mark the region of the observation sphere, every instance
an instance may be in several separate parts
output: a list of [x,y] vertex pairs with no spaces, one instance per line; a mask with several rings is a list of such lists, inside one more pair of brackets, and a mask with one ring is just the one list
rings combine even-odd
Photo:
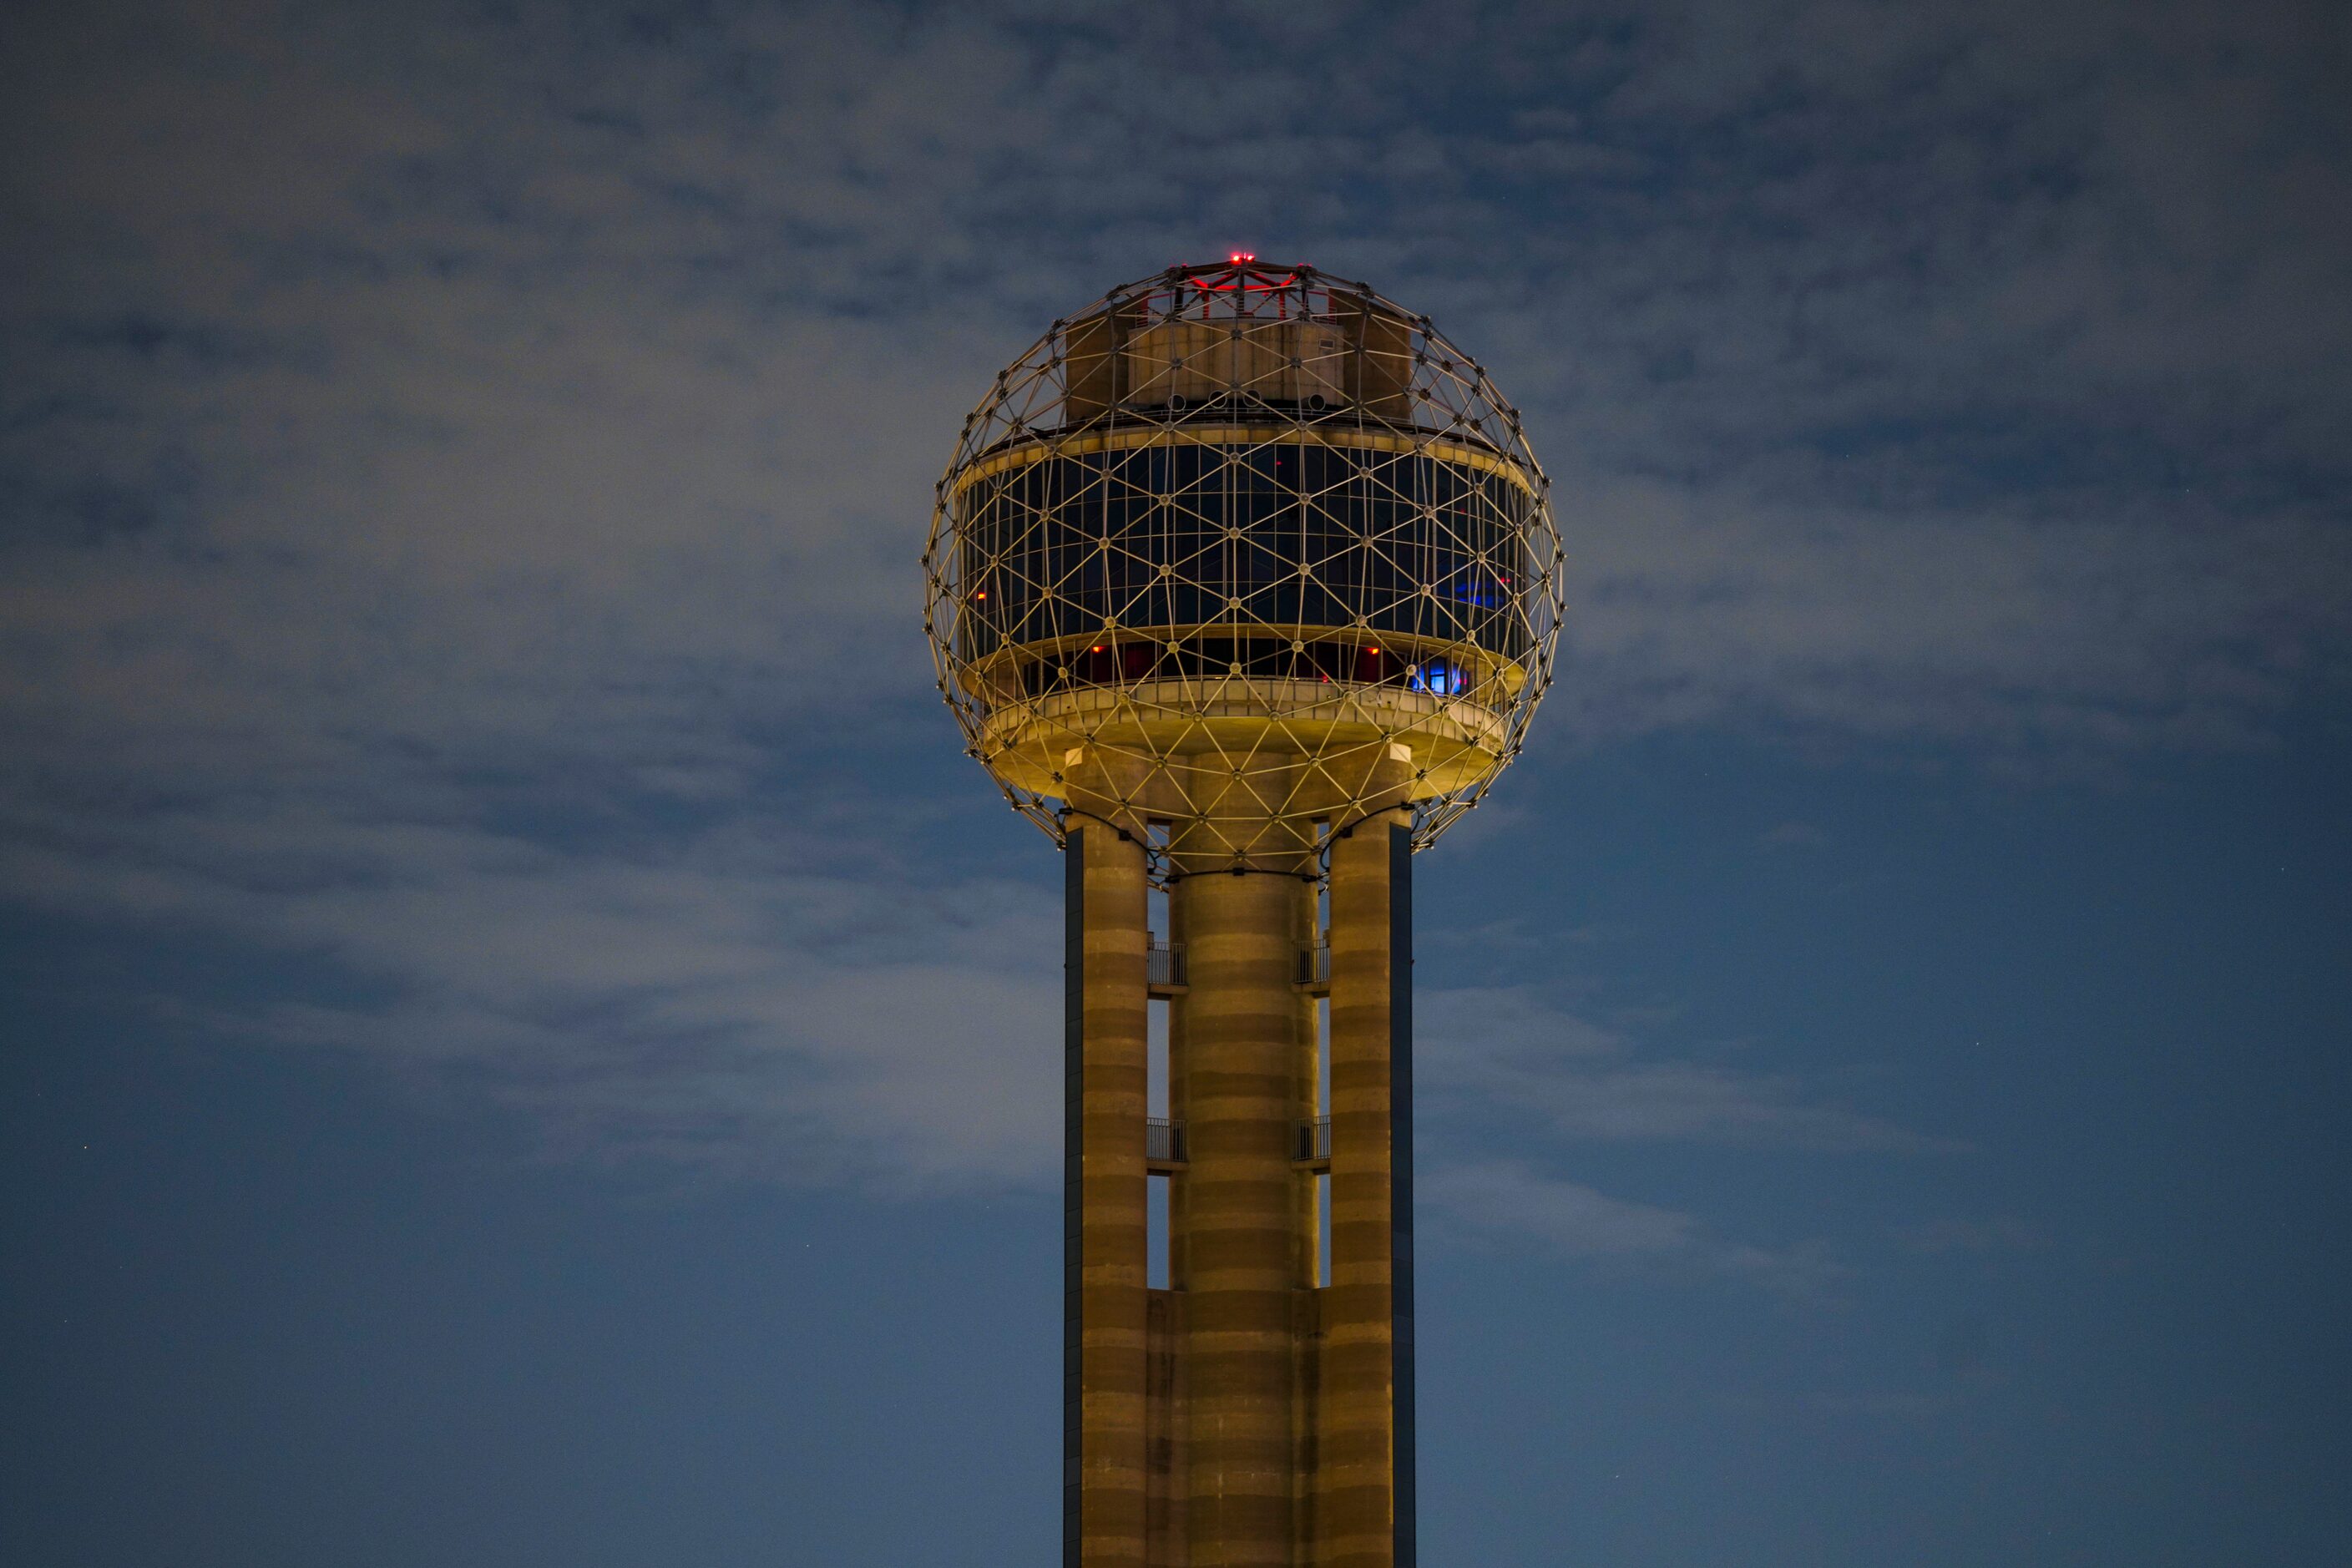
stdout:
[[1003,374],[969,417],[938,489],[926,553],[927,623],[941,690],[976,755],[1016,807],[1059,839],[1072,816],[1097,818],[1153,845],[1155,875],[1261,869],[1312,875],[1328,839],[1375,814],[1408,808],[1419,848],[1475,804],[1515,755],[1550,677],[1563,605],[1563,553],[1544,475],[1511,408],[1475,363],[1420,318],[1354,281],[1239,255],[1223,264],[1181,267],[1119,288],[1050,329]]

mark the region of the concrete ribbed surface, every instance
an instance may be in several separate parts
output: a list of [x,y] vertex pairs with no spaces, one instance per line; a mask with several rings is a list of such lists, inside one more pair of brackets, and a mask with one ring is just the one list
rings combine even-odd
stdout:
[[1187,1514],[1191,1568],[1288,1568],[1295,1559],[1296,1349],[1292,1292],[1301,1285],[1295,1128],[1307,1110],[1299,1102],[1298,1032],[1301,1012],[1294,984],[1297,935],[1314,894],[1310,884],[1285,876],[1209,874],[1185,878],[1174,889],[1188,951],[1192,991],[1183,1000],[1184,1108],[1191,1162],[1184,1174],[1183,1243],[1190,1475]]

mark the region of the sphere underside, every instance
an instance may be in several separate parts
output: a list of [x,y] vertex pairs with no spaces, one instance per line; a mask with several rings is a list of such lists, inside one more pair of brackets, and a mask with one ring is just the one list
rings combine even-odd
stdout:
[[1418,847],[1474,805],[1516,752],[1549,675],[1561,605],[1561,552],[1543,477],[1511,411],[1477,368],[1428,326],[1360,286],[1301,268],[1238,263],[1181,269],[1122,289],[1045,333],[973,412],[939,491],[926,563],[928,623],[943,696],[1009,800],[1058,837],[1068,813],[1097,816],[1154,844],[1163,875],[1236,868],[1311,872],[1328,838],[1376,812],[1410,806]]

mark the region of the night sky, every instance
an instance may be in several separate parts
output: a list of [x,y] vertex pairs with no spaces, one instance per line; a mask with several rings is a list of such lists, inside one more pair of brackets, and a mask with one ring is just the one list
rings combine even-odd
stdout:
[[968,762],[931,687],[916,557],[962,414],[1045,325],[1121,281],[1240,248],[1369,280],[1480,356],[1549,466],[1573,572],[1559,678],[1521,763],[1419,866],[1421,1551],[1433,1564],[2320,1566],[2352,1534],[2352,37],[2342,6],[2122,5],[614,6],[10,5],[0,37],[0,1556],[27,1568],[662,1568],[1050,1563],[1059,1533],[1060,858]]

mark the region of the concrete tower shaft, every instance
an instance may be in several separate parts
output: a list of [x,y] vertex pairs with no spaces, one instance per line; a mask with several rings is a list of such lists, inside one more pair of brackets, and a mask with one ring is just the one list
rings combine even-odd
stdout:
[[[1542,471],[1486,374],[1429,325],[1361,285],[1240,257],[1133,283],[1055,326],[1004,374],[969,421],[940,490],[925,563],[939,685],[975,758],[1067,854],[1064,1562],[1070,1568],[1392,1568],[1414,1561],[1410,949],[1412,857],[1486,791],[1515,754],[1549,677],[1561,606],[1561,553]],[[1164,1080],[1154,1082],[1152,1008],[1166,1007]],[[1166,1183],[1168,1231],[1154,1257],[1152,1184]]]
[[1171,923],[1183,933],[1192,991],[1181,999],[1182,1079],[1170,1108],[1186,1128],[1183,1211],[1171,1219],[1171,1237],[1181,1236],[1181,1270],[1169,1279],[1191,1304],[1184,1348],[1189,1388],[1188,1541],[1193,1563],[1287,1564],[1296,1531],[1296,1297],[1317,1283],[1302,1228],[1296,1131],[1314,1108],[1302,1095],[1302,1023],[1293,956],[1312,923],[1313,889],[1302,880],[1280,875],[1216,875],[1184,879],[1173,891]]
[[[1410,816],[1402,807],[1348,828],[1331,846],[1328,926],[1315,879],[1236,870],[1181,877],[1169,891],[1169,942],[1156,945],[1148,929],[1144,843],[1104,822],[1077,823],[1068,833],[1065,1563],[1153,1568],[1384,1568],[1412,1562],[1410,1048]],[[1148,1120],[1148,998],[1166,998],[1168,1117],[1156,1130]],[[1155,1173],[1170,1183],[1165,1287],[1150,1285],[1148,1184]],[[1318,1185],[1328,1183],[1328,1265]]]

